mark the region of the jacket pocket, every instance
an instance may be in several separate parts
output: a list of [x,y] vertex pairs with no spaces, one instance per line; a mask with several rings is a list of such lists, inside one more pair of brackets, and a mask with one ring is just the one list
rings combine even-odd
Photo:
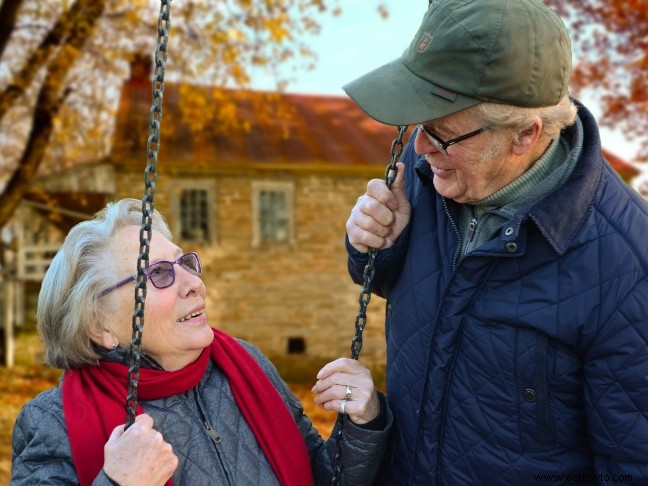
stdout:
[[391,303],[388,299],[385,306],[385,337],[388,338],[390,333],[392,315],[393,311],[393,308]]
[[555,437],[551,417],[549,388],[550,378],[549,374],[550,364],[551,339],[548,335],[533,331],[523,332],[522,341],[526,341],[528,352],[521,356],[518,365],[518,391],[520,395],[518,402],[520,410],[520,430],[523,449],[528,451],[536,449],[538,445],[542,446],[555,444]]

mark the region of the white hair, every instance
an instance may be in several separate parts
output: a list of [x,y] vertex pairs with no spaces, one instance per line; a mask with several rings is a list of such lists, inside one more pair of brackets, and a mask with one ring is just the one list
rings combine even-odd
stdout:
[[577,108],[569,96],[565,96],[557,105],[545,107],[530,108],[501,104],[484,102],[468,109],[485,125],[493,129],[492,143],[482,152],[481,160],[490,160],[501,157],[508,148],[510,143],[514,144],[518,143],[520,133],[532,125],[537,116],[542,120],[542,131],[540,135],[540,140],[548,141],[557,138],[561,131],[574,123],[577,113]]
[[[93,331],[101,331],[108,315],[108,300],[95,298],[101,290],[114,283],[115,276],[109,250],[113,235],[124,226],[142,226],[142,201],[134,199],[124,199],[110,203],[90,220],[79,223],[71,229],[48,269],[44,277],[39,295],[37,311],[37,327],[45,346],[45,360],[50,366],[65,369],[95,364],[99,358],[90,336]],[[171,232],[162,215],[155,209],[152,219],[152,228],[171,240]]]

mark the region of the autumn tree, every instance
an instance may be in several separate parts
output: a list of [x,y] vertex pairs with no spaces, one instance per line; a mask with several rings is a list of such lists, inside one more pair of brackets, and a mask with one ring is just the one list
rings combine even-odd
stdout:
[[[109,149],[108,121],[113,117],[119,88],[128,71],[128,60],[137,54],[154,52],[157,35],[159,2],[155,0],[3,0],[0,4],[0,189],[0,228],[7,222],[29,188],[32,180],[43,167],[54,168],[68,160],[73,160],[78,147],[91,146],[96,156]],[[249,86],[252,70],[261,69],[271,72],[281,63],[292,62],[304,68],[313,62],[313,55],[303,41],[305,35],[318,32],[317,15],[327,11],[336,14],[339,0],[192,0],[173,3],[171,7],[171,31],[168,49],[168,79],[183,79],[219,87],[244,87]],[[285,81],[277,77],[277,85],[280,89]],[[228,113],[223,99],[223,112]]]
[[628,138],[642,141],[639,159],[648,160],[648,3],[644,0],[546,0],[565,20],[571,31],[574,51],[574,66],[572,85],[576,94],[586,88],[595,92],[601,101],[603,114],[600,118],[601,125],[622,130]]

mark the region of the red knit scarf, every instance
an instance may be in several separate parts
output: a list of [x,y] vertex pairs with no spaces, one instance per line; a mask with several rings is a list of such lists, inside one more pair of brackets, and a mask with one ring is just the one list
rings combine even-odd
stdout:
[[[226,376],[235,399],[240,410],[281,484],[287,486],[312,485],[312,474],[308,455],[304,440],[292,416],[280,395],[258,364],[236,340],[221,331],[213,329],[215,338],[211,345],[203,351],[198,359],[184,368],[174,372],[140,368],[138,387],[138,400],[149,400],[167,397],[184,392],[196,386],[203,377],[210,357]],[[63,409],[74,462],[81,486],[90,485],[103,467],[103,449],[113,429],[126,421],[125,400],[127,393],[128,365],[101,361],[99,366],[71,369],[65,372],[62,387]],[[136,414],[144,413],[138,402]]]

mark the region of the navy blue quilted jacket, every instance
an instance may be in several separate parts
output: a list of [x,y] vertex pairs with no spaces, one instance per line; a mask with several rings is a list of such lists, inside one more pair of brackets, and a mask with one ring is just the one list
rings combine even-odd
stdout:
[[[386,317],[388,399],[395,417],[391,444],[381,477],[384,484],[433,485],[622,484],[648,484],[648,207],[621,179],[602,157],[598,130],[592,115],[579,104],[580,128],[569,129],[564,136],[577,137],[583,148],[574,171],[564,185],[544,200],[515,214],[490,241],[459,259],[458,205],[437,195],[430,178],[416,168],[418,158],[410,141],[403,155],[408,198],[413,209],[409,225],[394,246],[378,253],[374,291],[388,299]],[[367,257],[348,245],[350,274],[360,284]]]

